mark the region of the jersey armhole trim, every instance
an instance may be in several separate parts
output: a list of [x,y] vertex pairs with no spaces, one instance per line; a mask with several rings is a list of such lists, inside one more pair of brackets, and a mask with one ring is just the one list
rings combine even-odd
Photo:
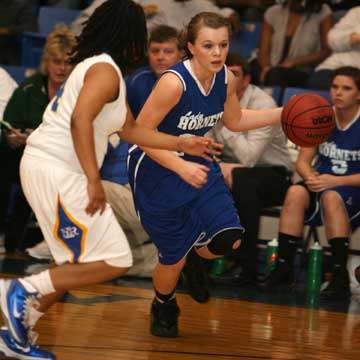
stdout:
[[186,92],[186,85],[185,81],[180,73],[172,69],[168,69],[170,70],[166,70],[163,74],[168,73],[169,73],[169,72],[174,74],[179,78],[183,85],[184,92]]

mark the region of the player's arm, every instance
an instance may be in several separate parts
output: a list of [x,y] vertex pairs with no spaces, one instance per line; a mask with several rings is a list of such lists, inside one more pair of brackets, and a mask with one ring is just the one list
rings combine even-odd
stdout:
[[118,96],[120,79],[114,67],[107,63],[98,63],[89,68],[84,78],[84,82],[71,117],[71,133],[75,150],[80,163],[85,174],[88,180],[88,188],[89,202],[86,208],[86,212],[91,215],[95,213],[99,210],[104,211],[106,203],[105,193],[101,183],[96,156],[93,126],[93,122],[102,109],[106,104],[115,100]]
[[312,163],[317,151],[317,147],[311,147],[307,148],[301,148],[299,152],[298,158],[297,158],[295,166],[298,173],[304,180],[307,180],[317,172],[312,168]]
[[194,155],[200,156],[209,159],[209,155],[214,154],[218,155],[218,152],[214,148],[223,146],[216,143],[211,139],[200,137],[195,137],[191,138],[187,137],[178,137],[169,135],[159,132],[152,128],[148,124],[143,125],[134,120],[134,118],[130,108],[127,103],[127,117],[122,129],[119,132],[120,137],[130,143],[134,143],[140,146],[145,146],[159,149],[163,149],[184,152]]
[[360,174],[352,174],[354,175],[337,176],[333,176],[336,178],[335,181],[335,186],[349,186],[360,187]]
[[224,108],[224,113],[222,117],[222,121],[228,129],[235,132],[246,131],[280,123],[282,108],[267,109],[261,110],[241,109],[236,94],[234,76],[229,70],[228,72],[228,82],[227,97]]
[[[145,103],[136,121],[137,124],[153,129],[157,127],[172,108],[177,104],[181,97],[183,92],[183,86],[179,78],[175,75],[171,73],[166,73],[160,78],[152,92]],[[155,161],[161,165],[176,173],[185,181],[195,187],[200,187],[206,182],[208,169],[204,166],[196,163],[191,163],[168,151],[154,149],[147,147],[143,147],[143,150]]]

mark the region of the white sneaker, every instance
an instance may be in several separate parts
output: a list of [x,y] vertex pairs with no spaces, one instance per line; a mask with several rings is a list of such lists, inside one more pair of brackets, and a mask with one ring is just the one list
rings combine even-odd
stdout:
[[52,260],[53,258],[48,245],[45,240],[44,240],[37,244],[33,247],[26,249],[26,252],[31,256],[38,259],[47,259]]

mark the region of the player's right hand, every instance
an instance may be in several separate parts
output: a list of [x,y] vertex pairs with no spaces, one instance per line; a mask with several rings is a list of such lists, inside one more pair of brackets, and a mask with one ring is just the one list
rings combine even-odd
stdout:
[[207,166],[193,162],[188,161],[184,161],[184,165],[177,171],[178,175],[186,182],[192,186],[199,189],[200,188],[207,182],[208,178],[208,174],[207,174],[210,169]]
[[99,210],[101,215],[104,211],[106,206],[106,197],[105,192],[100,179],[95,179],[97,180],[89,180],[88,183],[88,190],[89,202],[85,210],[88,215],[93,216]]
[[179,146],[179,150],[188,154],[201,157],[209,161],[213,161],[213,156],[217,156],[221,155],[220,150],[224,147],[222,144],[215,142],[212,138],[206,137],[191,136],[187,137],[183,136],[178,138],[180,139]]

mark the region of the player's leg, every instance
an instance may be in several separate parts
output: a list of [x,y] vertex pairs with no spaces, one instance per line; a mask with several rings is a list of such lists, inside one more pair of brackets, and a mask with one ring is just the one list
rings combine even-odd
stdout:
[[235,250],[239,248],[241,244],[244,232],[244,228],[240,222],[238,214],[234,204],[233,198],[228,188],[224,183],[223,178],[219,178],[212,186],[203,193],[201,198],[198,198],[194,204],[193,212],[200,218],[201,225],[203,230],[206,234],[205,243],[197,242],[196,244],[197,252],[203,257],[207,259],[212,259],[221,257],[232,254]]
[[[91,217],[85,213],[87,202],[87,181],[83,176],[50,165],[45,162],[34,162],[26,158],[22,163],[22,185],[25,193],[35,213],[42,231],[57,264],[65,264],[23,279],[0,280],[0,299],[2,313],[11,335],[18,344],[26,347],[33,341],[29,336],[36,321],[41,315],[42,311],[49,307],[63,292],[75,287],[107,280],[120,275],[132,264],[131,252],[125,236],[117,222],[111,208],[107,206],[103,214],[97,213]],[[38,307],[40,311],[33,311]]]
[[178,334],[178,318],[180,311],[177,305],[175,293],[177,284],[180,276],[181,271],[185,263],[185,258],[176,263],[171,265],[164,265],[159,262],[154,269],[153,278],[153,282],[155,293],[155,297],[152,303],[151,310],[151,333],[156,336],[169,337],[176,337]]
[[349,239],[351,228],[347,210],[342,197],[337,191],[325,191],[321,197],[321,202],[323,221],[325,228],[326,236],[331,247],[333,264],[333,273],[332,278],[329,284],[322,293],[322,296],[329,298],[345,298],[349,296],[350,291],[349,278],[346,266],[348,255]]
[[24,346],[28,345],[28,333],[37,320],[33,321],[31,317],[33,307],[42,313],[66,291],[86,285],[94,284],[112,279],[121,275],[127,271],[127,267],[112,266],[103,261],[97,261],[97,262],[81,264],[65,264],[25,278],[0,281],[1,303],[3,318],[10,332],[13,336],[16,342]]
[[157,208],[155,217],[152,212],[140,211],[140,217],[145,229],[153,240],[158,250],[159,256],[159,261],[155,268],[153,275],[153,280],[155,295],[151,308],[151,323],[150,330],[153,335],[167,337],[174,337],[178,335],[178,323],[179,309],[176,299],[176,288],[180,274],[185,262],[185,257],[190,250],[197,239],[201,238],[201,232],[198,220],[191,212],[191,207],[188,203],[183,206],[177,206],[173,209],[169,209]]
[[295,256],[297,247],[302,238],[304,224],[305,212],[312,206],[310,206],[315,200],[314,195],[312,198],[306,187],[301,185],[293,185],[288,189],[281,212],[279,226],[278,240],[279,244],[277,264],[275,268],[260,284],[263,289],[271,290],[282,284],[290,284],[293,280],[293,269]]
[[65,264],[45,271],[39,274],[19,279],[5,280],[1,280],[0,284],[2,313],[4,321],[7,327],[6,331],[0,333],[0,350],[8,356],[24,356],[49,359],[53,358],[52,354],[43,351],[35,347],[32,328],[48,308],[64,294],[68,290],[85,285],[89,285],[108,280],[121,275],[126,271],[126,268],[113,266],[101,261],[97,262],[84,264]]

